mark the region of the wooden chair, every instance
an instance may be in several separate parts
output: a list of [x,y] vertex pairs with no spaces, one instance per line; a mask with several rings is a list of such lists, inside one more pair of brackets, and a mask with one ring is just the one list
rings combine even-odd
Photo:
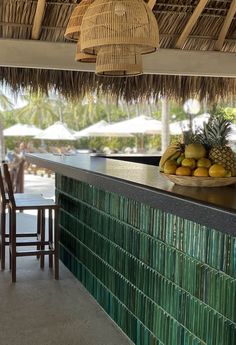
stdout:
[[[0,251],[1,269],[4,270],[5,268],[5,256],[6,248],[9,244],[9,233],[7,233],[6,228],[6,214],[7,210],[9,207],[9,202],[10,202],[3,178],[1,168],[0,169],[0,192],[1,196],[0,213],[0,224],[1,228],[0,233]],[[37,200],[42,198],[41,194],[18,193],[13,193],[16,200]],[[37,232],[29,233],[21,233],[16,236],[18,237],[37,237],[39,234],[39,224],[37,224]]]
[[[49,255],[49,267],[53,267],[53,255],[54,257],[54,263],[55,279],[59,279],[59,268],[58,245],[58,234],[59,230],[58,221],[58,206],[53,200],[42,198],[37,200],[27,199],[24,200],[15,198],[12,188],[8,167],[6,163],[3,164],[4,175],[8,190],[10,215],[10,232],[9,245],[10,259],[12,274],[12,282],[16,282],[16,258],[20,256],[40,256],[40,267],[44,268],[44,259],[45,255]],[[17,242],[17,239],[16,212],[23,210],[33,210],[37,210],[37,222],[39,230],[39,235],[36,239],[23,242]],[[48,240],[45,239],[45,212],[47,209],[49,213],[48,225]],[[33,249],[19,250],[19,248],[23,246],[36,246],[38,249]],[[54,223],[53,220],[53,211],[54,213]]]

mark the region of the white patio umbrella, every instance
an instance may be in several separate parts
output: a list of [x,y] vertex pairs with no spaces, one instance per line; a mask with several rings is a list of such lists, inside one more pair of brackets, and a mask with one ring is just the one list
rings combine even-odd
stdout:
[[231,130],[232,130],[228,137],[228,140],[231,141],[236,141],[236,125],[234,124],[231,125]]
[[210,118],[210,114],[206,113],[204,113],[202,114],[197,116],[193,118],[193,128],[197,129],[197,128],[201,127],[200,128],[204,126],[204,123],[208,123],[208,122]]
[[106,128],[98,129],[95,133],[95,131],[91,133],[91,135],[100,136],[132,136],[132,134],[160,134],[162,128],[161,121],[156,120],[150,117],[144,116],[145,115],[140,115],[140,116],[130,119],[112,124],[105,127]]
[[[184,132],[182,131],[186,131],[190,129],[190,125],[189,120],[186,119],[186,120],[174,122],[170,124],[170,134],[175,135],[180,135]],[[193,118],[192,127],[193,125],[193,131],[200,127],[203,127],[204,123],[207,123],[210,117],[210,114],[206,113],[205,113],[203,114],[202,114]]]
[[22,124],[18,123],[8,128],[3,131],[3,135],[7,137],[12,136],[18,136],[22,137],[26,136],[33,137],[40,134],[42,131],[42,130],[33,125],[26,124]]
[[105,128],[109,124],[106,121],[102,120],[90,126],[79,131],[75,132],[75,137],[78,139],[82,137],[87,137],[92,136],[91,133],[92,133],[98,129],[101,130]]
[[236,134],[236,124],[231,124],[231,127],[232,133]]
[[90,132],[90,136],[99,137],[133,137],[133,135],[125,132],[114,130],[112,126],[114,125],[112,124],[108,125],[102,128],[99,128]]
[[228,139],[230,141],[236,141],[236,132],[232,132],[229,136]]
[[38,135],[35,137],[36,139],[49,140],[76,140],[75,133],[75,131],[71,129],[69,129],[65,123],[59,122],[57,122],[55,123],[44,130]]
[[182,120],[184,121],[179,121],[171,123],[170,122],[169,128],[171,136],[172,135],[181,135],[185,130],[189,130],[189,125],[188,120]]

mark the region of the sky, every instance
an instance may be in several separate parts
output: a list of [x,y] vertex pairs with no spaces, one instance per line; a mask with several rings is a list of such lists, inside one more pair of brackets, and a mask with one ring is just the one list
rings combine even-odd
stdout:
[[19,108],[24,106],[28,103],[25,101],[24,102],[22,95],[13,95],[13,94],[8,87],[4,86],[0,86],[0,91],[6,95],[6,96],[10,98],[11,101],[14,106],[14,108]]

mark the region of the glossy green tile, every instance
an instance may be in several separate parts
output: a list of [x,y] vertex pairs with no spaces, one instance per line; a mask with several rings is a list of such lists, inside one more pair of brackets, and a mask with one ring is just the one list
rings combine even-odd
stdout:
[[236,314],[235,310],[236,288],[236,238],[164,212],[113,193],[109,193],[93,186],[57,175],[56,179],[57,197],[61,205],[60,219],[61,227],[61,256],[63,261],[98,301],[108,313],[136,344],[179,345],[187,344],[192,345],[234,345],[236,335]]

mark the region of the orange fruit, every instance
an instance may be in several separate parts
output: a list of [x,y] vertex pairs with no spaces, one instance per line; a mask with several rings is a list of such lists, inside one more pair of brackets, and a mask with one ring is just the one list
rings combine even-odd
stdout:
[[167,160],[164,165],[164,173],[167,174],[175,174],[177,168],[177,164],[176,161],[172,160]]
[[193,175],[193,176],[202,177],[207,177],[209,176],[208,171],[209,170],[205,167],[198,167],[198,168],[194,170]]
[[213,164],[209,169],[209,175],[212,177],[226,177],[227,173],[226,169],[220,164]]
[[196,165],[196,163],[194,159],[192,158],[184,158],[181,163],[182,166],[185,167],[191,167],[189,168],[194,169]]
[[191,174],[191,168],[186,166],[187,167],[182,166],[177,168],[175,173],[177,174],[175,175],[184,176],[190,176]]
[[210,167],[212,163],[211,162],[208,158],[200,158],[197,162],[197,167],[203,167],[208,168]]

